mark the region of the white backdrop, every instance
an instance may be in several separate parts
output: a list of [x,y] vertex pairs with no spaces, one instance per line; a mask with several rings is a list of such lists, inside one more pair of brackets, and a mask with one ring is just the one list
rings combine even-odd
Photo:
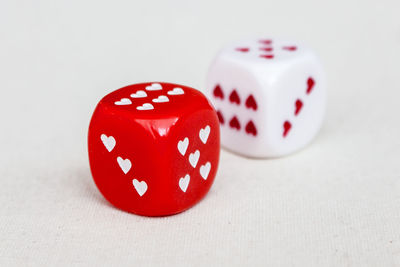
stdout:
[[[399,0],[372,1],[340,0],[328,2],[315,0],[289,1],[220,1],[214,0],[192,1],[34,1],[0,0],[0,9],[0,262],[0,266],[104,266],[343,266],[400,266],[400,37]],[[116,210],[103,199],[91,179],[87,160],[86,137],[89,120],[96,103],[108,92],[132,83],[156,80],[180,83],[203,89],[209,63],[219,48],[234,39],[258,35],[284,36],[305,41],[317,51],[326,67],[329,84],[329,97],[326,121],[316,140],[307,148],[288,157],[271,160],[251,160],[223,151],[218,175],[210,192],[200,204],[180,215],[162,218],[146,218]]]

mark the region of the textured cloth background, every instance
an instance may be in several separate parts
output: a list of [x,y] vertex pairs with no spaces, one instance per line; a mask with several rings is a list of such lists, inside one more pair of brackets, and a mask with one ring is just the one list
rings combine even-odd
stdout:
[[[399,0],[370,1],[341,0],[333,1],[218,1],[214,0],[192,1],[29,1],[1,0],[0,9],[0,266],[289,266],[400,266],[400,37]],[[251,160],[223,151],[218,175],[211,191],[201,203],[180,215],[162,218],[147,218],[125,213],[112,207],[103,199],[92,181],[87,159],[86,138],[90,116],[100,98],[107,93],[128,84],[153,80],[180,83],[199,88],[204,87],[207,68],[216,52],[227,42],[246,36],[287,36],[305,41],[317,51],[326,67],[329,84],[329,96],[326,121],[316,140],[306,149],[287,157],[270,160]]]

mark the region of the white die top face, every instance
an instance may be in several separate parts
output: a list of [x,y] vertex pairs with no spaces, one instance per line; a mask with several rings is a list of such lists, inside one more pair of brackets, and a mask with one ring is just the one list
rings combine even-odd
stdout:
[[287,40],[267,38],[261,38],[257,39],[253,39],[237,41],[227,46],[221,51],[220,56],[224,57],[247,64],[255,64],[270,65],[296,59],[298,57],[302,57],[312,51],[308,47],[296,42]]

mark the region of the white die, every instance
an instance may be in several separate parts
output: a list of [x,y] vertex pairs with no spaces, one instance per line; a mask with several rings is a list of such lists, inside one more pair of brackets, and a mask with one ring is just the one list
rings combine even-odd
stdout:
[[315,54],[310,48],[294,42],[275,39],[255,39],[236,42],[223,48],[212,63],[207,79],[206,94],[214,105],[221,122],[221,141],[223,146],[229,150],[249,157],[276,157],[286,155],[300,149],[312,141],[319,130],[323,120],[326,103],[326,81],[322,66]]

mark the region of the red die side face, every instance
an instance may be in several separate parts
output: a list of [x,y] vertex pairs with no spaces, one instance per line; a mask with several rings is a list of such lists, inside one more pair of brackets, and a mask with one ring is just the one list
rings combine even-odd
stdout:
[[166,83],[146,83],[128,86],[113,92],[103,98],[97,106],[90,123],[88,141],[90,166],[95,183],[105,198],[115,206],[125,211],[148,216],[159,216],[175,214],[183,211],[191,207],[204,197],[211,187],[217,171],[219,161],[220,141],[218,118],[216,113],[205,97],[198,91],[185,86]]

